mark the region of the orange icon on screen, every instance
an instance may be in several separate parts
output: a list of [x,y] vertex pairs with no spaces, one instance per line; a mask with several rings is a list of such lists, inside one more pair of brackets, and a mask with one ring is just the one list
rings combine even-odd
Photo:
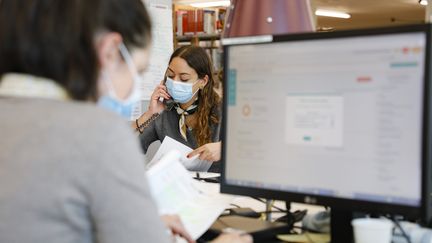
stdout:
[[421,47],[413,47],[412,50],[413,53],[417,54],[422,52],[423,50],[423,48]]
[[251,107],[247,104],[243,106],[242,109],[242,113],[245,117],[249,117],[251,113]]

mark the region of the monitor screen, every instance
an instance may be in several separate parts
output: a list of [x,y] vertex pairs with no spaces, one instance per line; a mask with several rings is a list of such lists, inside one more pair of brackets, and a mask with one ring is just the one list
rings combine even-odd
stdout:
[[225,91],[222,192],[259,196],[295,201],[333,205],[342,202],[361,207],[369,203],[385,206],[394,205],[403,209],[420,207],[422,198],[422,182],[425,86],[426,70],[426,57],[428,34],[426,27],[415,30],[401,31],[385,29],[383,33],[379,31],[356,31],[337,33],[321,33],[274,37],[270,43],[225,45]]

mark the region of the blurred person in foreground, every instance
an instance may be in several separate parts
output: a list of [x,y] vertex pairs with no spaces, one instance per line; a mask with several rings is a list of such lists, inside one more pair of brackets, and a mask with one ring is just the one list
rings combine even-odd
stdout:
[[[148,60],[148,48],[151,41],[151,23],[143,3],[139,0],[0,0],[0,132],[1,136],[0,143],[0,242],[16,243],[37,242],[82,242],[171,242],[167,229],[185,238],[189,242],[193,242],[176,216],[159,216],[148,187],[145,175],[144,159],[139,143],[126,122],[117,115],[102,109],[95,104],[118,111],[132,104],[136,97],[136,79],[145,70]],[[214,242],[251,242],[251,237],[232,234],[219,236]]]

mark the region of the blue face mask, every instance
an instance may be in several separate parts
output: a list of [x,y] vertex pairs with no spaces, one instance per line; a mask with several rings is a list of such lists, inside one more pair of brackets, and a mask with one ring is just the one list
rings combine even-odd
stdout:
[[[124,118],[129,120],[132,119],[132,113],[134,109],[136,102],[132,102],[128,103],[121,102],[115,98],[112,97],[108,95],[104,95],[99,98],[98,103],[99,106],[114,112],[118,114]],[[137,102],[139,101],[138,99]]]
[[140,93],[138,87],[138,83],[141,81],[137,72],[131,56],[126,48],[123,43],[120,43],[119,49],[132,75],[133,79],[133,86],[131,92],[127,98],[123,100],[117,96],[113,86],[111,80],[106,73],[101,73],[104,75],[103,80],[108,90],[108,94],[101,96],[98,100],[98,105],[114,112],[120,115],[126,119],[131,120],[133,111],[135,106],[140,99]]
[[186,103],[192,99],[193,97],[198,91],[193,92],[193,87],[196,82],[192,84],[193,83],[185,83],[173,80],[167,77],[166,84],[165,82],[168,92],[175,102],[181,103],[182,104]]

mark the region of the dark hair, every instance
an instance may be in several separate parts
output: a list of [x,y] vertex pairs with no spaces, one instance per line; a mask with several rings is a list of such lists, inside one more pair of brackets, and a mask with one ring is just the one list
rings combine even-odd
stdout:
[[201,146],[212,141],[211,126],[210,128],[211,123],[216,124],[220,122],[219,112],[216,112],[219,107],[221,100],[219,96],[214,90],[215,82],[213,72],[212,64],[209,57],[204,49],[197,46],[190,45],[178,48],[170,57],[169,64],[175,57],[179,57],[185,60],[189,66],[195,70],[198,75],[198,78],[202,79],[206,76],[208,76],[208,84],[201,90],[199,92],[198,119],[197,126],[194,130],[194,133],[197,140],[198,146]]
[[6,73],[23,73],[48,78],[57,82],[66,89],[71,98],[79,100],[95,99],[97,94],[97,81],[99,73],[99,64],[94,44],[95,35],[99,31],[109,31],[118,32],[123,38],[125,45],[129,47],[145,47],[150,43],[151,35],[151,24],[149,16],[141,0],[0,0],[0,77]]

